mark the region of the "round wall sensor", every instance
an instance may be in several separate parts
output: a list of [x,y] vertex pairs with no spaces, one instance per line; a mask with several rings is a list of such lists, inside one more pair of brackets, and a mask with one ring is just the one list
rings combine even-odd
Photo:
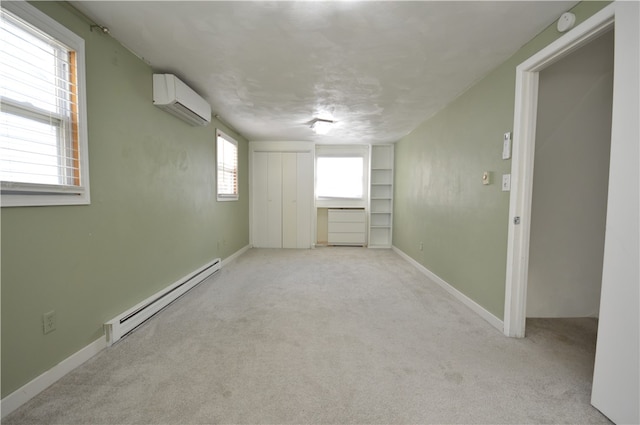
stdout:
[[564,32],[570,29],[574,26],[575,22],[575,18],[576,19],[574,14],[569,12],[567,12],[562,14],[558,20],[557,24],[557,28],[559,32]]

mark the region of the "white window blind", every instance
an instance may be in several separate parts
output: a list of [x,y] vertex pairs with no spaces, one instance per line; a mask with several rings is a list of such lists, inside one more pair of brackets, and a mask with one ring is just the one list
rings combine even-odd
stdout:
[[[39,25],[35,26],[16,14],[7,11],[4,4],[1,13],[0,46],[0,94],[2,98],[0,116],[0,176],[4,206],[9,195],[37,195],[48,194],[57,199],[52,204],[71,203],[88,203],[88,197],[84,196],[87,175],[82,168],[86,166],[86,153],[81,151],[87,140],[81,140],[79,109],[78,58],[77,49],[69,46],[41,29],[52,23],[68,31],[49,18],[33,11],[23,4],[16,10],[27,18],[34,17]],[[83,201],[67,202],[57,195],[66,195],[81,197]],[[41,205],[49,203],[41,200],[31,203],[27,201],[23,205]],[[72,41],[84,48],[82,40],[75,40],[71,37]],[[59,28],[53,28],[53,32],[58,34]]]
[[236,141],[218,130],[217,135],[217,199],[222,201],[229,200],[238,200],[238,149]]

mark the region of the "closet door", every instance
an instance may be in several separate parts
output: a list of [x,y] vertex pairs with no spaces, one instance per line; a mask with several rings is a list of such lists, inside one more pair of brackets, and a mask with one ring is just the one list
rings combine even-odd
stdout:
[[282,248],[282,156],[281,152],[268,152],[267,182],[267,239],[266,247],[271,248]]
[[310,152],[297,153],[293,152],[254,152],[252,170],[252,202],[253,224],[252,233],[253,245],[258,248],[311,248],[312,235],[313,177],[313,158]]
[[268,188],[267,184],[268,168],[268,153],[264,152],[254,152],[253,156],[252,173],[252,198],[253,222],[252,233],[253,245],[258,248],[262,248],[267,247],[268,241],[268,236],[267,232],[268,226]]
[[282,248],[298,248],[297,243],[298,226],[297,189],[297,170],[298,166],[296,153],[282,153]]
[[311,248],[311,222],[313,178],[312,174],[313,166],[311,153],[282,153],[282,160],[283,213],[282,217],[283,233],[283,248]]
[[312,226],[313,182],[313,160],[311,152],[306,152],[302,153],[298,153],[296,158],[297,166],[297,172],[296,176],[297,186],[296,190],[297,192],[297,248],[310,248],[312,244]]

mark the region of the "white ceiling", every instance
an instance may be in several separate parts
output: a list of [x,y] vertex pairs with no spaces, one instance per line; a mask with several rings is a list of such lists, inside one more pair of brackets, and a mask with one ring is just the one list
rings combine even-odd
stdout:
[[[259,2],[181,1],[72,1],[73,5],[99,24],[107,26],[112,36],[150,64],[156,72],[173,72],[207,99],[215,113],[251,141],[311,141],[331,143],[369,143],[394,142],[406,135],[502,62],[576,3],[572,1],[425,2],[365,1],[263,1]],[[314,117],[336,119],[335,128],[325,136],[314,135],[307,123]]]

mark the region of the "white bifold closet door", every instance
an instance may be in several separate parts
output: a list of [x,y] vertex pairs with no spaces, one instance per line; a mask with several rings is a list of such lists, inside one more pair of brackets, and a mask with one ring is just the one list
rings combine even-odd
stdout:
[[282,155],[279,153],[268,153],[267,184],[267,224],[266,235],[267,233],[266,247],[273,247],[278,248],[282,247],[282,162]]
[[313,190],[313,164],[310,152],[254,152],[253,165],[253,243],[254,247],[275,248],[311,248],[311,230]]

